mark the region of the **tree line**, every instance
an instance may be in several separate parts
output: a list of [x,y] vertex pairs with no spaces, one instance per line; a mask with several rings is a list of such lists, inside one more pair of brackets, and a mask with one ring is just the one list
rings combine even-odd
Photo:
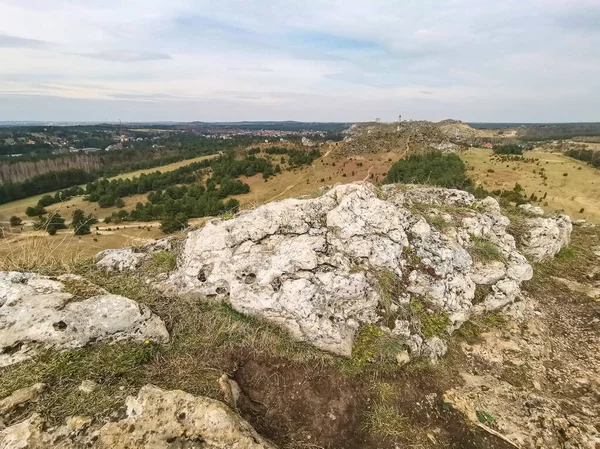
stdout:
[[584,149],[573,149],[566,152],[565,154],[573,158],[583,161],[592,166],[596,168],[600,168],[600,151],[596,151]]

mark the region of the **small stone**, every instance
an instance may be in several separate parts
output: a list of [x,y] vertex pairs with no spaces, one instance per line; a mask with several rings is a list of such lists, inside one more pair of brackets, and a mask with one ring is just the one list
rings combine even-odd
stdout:
[[78,390],[86,394],[90,394],[98,388],[98,384],[96,382],[89,380],[83,380],[80,385],[79,384]]
[[69,430],[79,432],[89,427],[92,422],[92,418],[80,416],[73,416],[75,417],[70,417],[66,419],[66,424]]
[[396,359],[398,363],[399,366],[403,366],[408,363],[410,362],[410,356],[407,350],[404,350],[396,354]]

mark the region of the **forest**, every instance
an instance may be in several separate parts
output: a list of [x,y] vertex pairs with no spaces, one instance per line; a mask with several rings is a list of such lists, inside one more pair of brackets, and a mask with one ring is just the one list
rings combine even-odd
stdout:
[[[134,209],[129,211],[122,209],[105,218],[105,223],[120,223],[124,221],[149,221],[160,220],[163,232],[173,232],[186,226],[189,219],[237,212],[240,203],[232,198],[225,200],[229,196],[248,193],[251,186],[235,178],[242,176],[250,177],[259,174],[266,180],[282,171],[279,164],[274,166],[269,158],[256,157],[256,153],[250,151],[241,159],[236,159],[233,153],[225,154],[213,159],[206,159],[164,173],[157,171],[132,178],[106,179],[94,180],[87,183],[85,190],[77,186],[41,198],[36,206],[28,207],[25,213],[29,216],[39,216],[38,228],[42,229],[44,225],[56,232],[64,223],[55,213],[45,217],[48,213],[45,207],[81,194],[85,194],[85,200],[98,203],[99,207],[124,207],[123,198],[131,195],[149,193],[146,203],[139,202]],[[305,152],[299,150],[286,150],[289,164],[311,163],[320,153],[316,150]],[[203,177],[210,175],[208,179],[203,184]],[[295,153],[305,153],[305,157]]]
[[592,166],[596,168],[600,168],[600,151],[587,150],[583,149],[574,149],[566,152],[565,154],[573,158],[583,161]]
[[[0,185],[0,204],[52,191],[86,183],[104,177],[111,177],[123,173],[165,165],[201,156],[208,155],[237,148],[244,139],[238,140],[218,140],[201,138],[193,143],[180,146],[176,150],[156,149],[133,149],[110,152],[105,152],[98,156],[102,167],[98,169],[87,170],[83,169],[69,169],[40,174],[22,182],[11,182]],[[69,162],[64,165],[73,165]]]

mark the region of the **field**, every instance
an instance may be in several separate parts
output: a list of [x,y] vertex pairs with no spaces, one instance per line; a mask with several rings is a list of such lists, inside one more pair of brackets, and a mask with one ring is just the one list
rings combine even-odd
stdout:
[[266,183],[260,174],[250,178],[239,178],[250,185],[251,191],[247,194],[235,196],[240,201],[241,209],[248,209],[270,201],[318,193],[321,188],[339,183],[348,183],[360,180],[369,180],[374,183],[381,182],[386,175],[393,162],[399,159],[398,153],[379,153],[353,156],[348,158],[333,156],[333,152],[325,152],[323,156],[315,161],[312,166],[286,171],[282,174],[270,179]]
[[[524,189],[524,193],[529,197],[532,193],[539,197],[547,195],[540,205],[548,212],[558,211],[568,214],[574,219],[585,219],[592,222],[600,223],[600,171],[581,162],[559,153],[554,153],[537,150],[525,153],[524,158],[535,159],[534,162],[513,161],[501,162],[496,159],[492,159],[493,154],[492,150],[474,148],[467,151],[461,155],[470,168],[469,175],[488,190],[505,189],[511,190],[518,182]],[[547,180],[542,179],[539,171],[543,168]]]

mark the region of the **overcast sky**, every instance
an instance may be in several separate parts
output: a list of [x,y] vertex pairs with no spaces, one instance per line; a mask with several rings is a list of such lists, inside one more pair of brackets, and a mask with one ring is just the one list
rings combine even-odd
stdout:
[[379,117],[387,121],[402,118],[436,120],[454,118],[469,121],[600,121],[600,0],[301,0],[211,0],[0,0],[0,120],[226,121],[251,120],[362,121]]

